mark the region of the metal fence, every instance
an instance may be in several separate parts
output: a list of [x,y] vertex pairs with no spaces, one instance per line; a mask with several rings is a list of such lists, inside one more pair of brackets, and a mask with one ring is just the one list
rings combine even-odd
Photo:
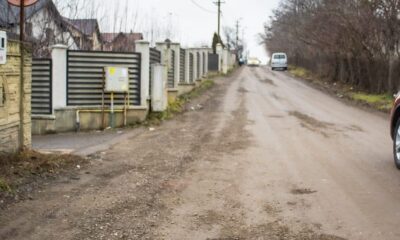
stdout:
[[193,53],[190,53],[189,56],[189,82],[194,82],[194,73],[193,69],[194,65],[194,57]]
[[208,55],[208,70],[211,71],[218,71],[219,69],[219,58],[218,54],[214,54],[210,53]]
[[[104,67],[109,66],[127,67],[129,70],[129,91],[128,96],[130,105],[140,105],[140,75],[141,53],[135,53],[108,52],[92,51],[75,51],[69,50],[67,54],[67,106],[97,106],[102,104],[102,94],[104,86]],[[114,95],[114,103],[117,105],[123,105],[124,103],[125,95],[120,93]],[[107,106],[110,102],[110,94],[106,93],[104,97],[104,101]]]
[[173,50],[171,50],[170,55],[170,59],[171,63],[169,68],[168,71],[168,88],[174,88],[175,86],[175,55],[175,51]]
[[179,77],[181,83],[185,82],[185,78],[186,66],[185,62],[186,50],[181,48],[180,51],[180,79]]
[[52,59],[32,59],[32,93],[31,100],[32,110],[32,114],[45,115],[52,114]]

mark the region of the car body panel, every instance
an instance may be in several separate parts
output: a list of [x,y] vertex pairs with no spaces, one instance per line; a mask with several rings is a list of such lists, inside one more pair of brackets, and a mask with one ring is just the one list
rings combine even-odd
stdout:
[[393,140],[394,138],[394,132],[396,125],[397,122],[399,117],[400,117],[400,94],[397,94],[397,95],[394,102],[393,106],[391,110],[390,119],[390,133]]

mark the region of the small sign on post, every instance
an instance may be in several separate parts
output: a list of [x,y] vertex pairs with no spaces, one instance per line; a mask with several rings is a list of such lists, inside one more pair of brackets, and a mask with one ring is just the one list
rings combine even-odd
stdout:
[[5,31],[0,31],[0,64],[6,64],[7,58],[7,35]]

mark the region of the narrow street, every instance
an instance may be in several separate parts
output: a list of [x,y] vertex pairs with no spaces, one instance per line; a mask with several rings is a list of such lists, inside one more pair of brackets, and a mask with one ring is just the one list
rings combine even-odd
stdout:
[[400,239],[399,221],[400,217],[400,173],[393,165],[388,117],[351,106],[307,85],[283,72],[273,72],[267,67],[253,68],[243,67],[229,77],[216,79],[216,86],[189,105],[200,106],[164,123],[153,131],[138,129],[129,130],[129,137],[123,138],[107,150],[91,155],[92,163],[75,178],[64,177],[53,182],[34,195],[32,200],[18,203],[0,213],[0,239],[239,239],[313,239],[317,240],[356,239]]

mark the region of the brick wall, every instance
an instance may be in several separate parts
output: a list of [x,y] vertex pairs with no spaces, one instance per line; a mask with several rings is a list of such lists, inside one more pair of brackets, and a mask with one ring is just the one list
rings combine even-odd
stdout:
[[2,92],[0,95],[0,118],[0,152],[11,152],[17,150],[19,146],[19,136],[20,120],[19,103],[21,95],[23,100],[24,108],[23,115],[24,121],[23,126],[24,140],[23,145],[28,149],[31,145],[31,55],[30,50],[26,50],[25,59],[24,77],[25,77],[23,94],[20,94],[20,49],[19,42],[9,41],[8,46],[7,63],[4,65],[0,65],[0,91]]

